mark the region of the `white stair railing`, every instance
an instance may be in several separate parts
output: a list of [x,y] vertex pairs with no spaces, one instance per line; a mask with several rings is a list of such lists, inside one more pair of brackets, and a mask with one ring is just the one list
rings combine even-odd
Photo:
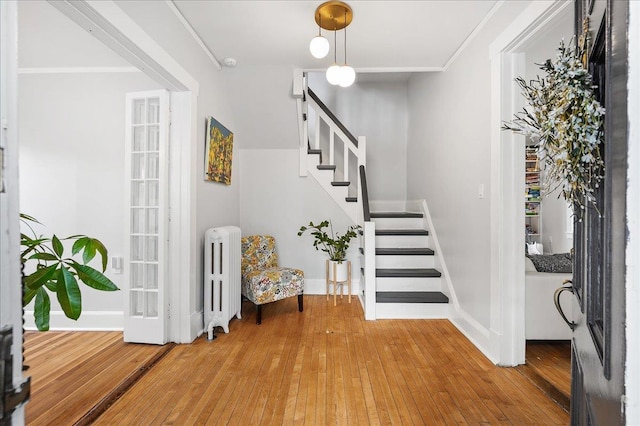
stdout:
[[[362,136],[356,138],[346,128],[312,91],[306,85],[306,79],[301,70],[294,70],[294,78],[293,93],[297,100],[300,161],[299,171],[301,177],[311,174],[332,197],[354,222],[360,224],[356,213],[362,208],[361,201],[357,196],[358,192],[358,170],[360,165],[366,165],[366,138]],[[322,150],[322,166],[335,166],[335,171],[331,174],[318,169],[318,154],[308,155],[308,149]],[[334,186],[331,182],[350,182],[349,186]],[[358,198],[357,202],[348,202],[347,197]]]

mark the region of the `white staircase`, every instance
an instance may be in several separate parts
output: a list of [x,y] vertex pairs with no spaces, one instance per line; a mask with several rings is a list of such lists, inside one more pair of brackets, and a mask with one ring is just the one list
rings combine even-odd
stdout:
[[364,137],[354,137],[312,91],[306,87],[304,75],[299,69],[294,74],[294,95],[297,99],[299,118],[300,156],[300,176],[312,175],[325,190],[356,224],[362,226],[361,251],[361,290],[360,299],[364,307],[366,319],[389,318],[449,318],[449,299],[442,291],[441,274],[437,268],[437,254],[429,247],[430,241],[422,213],[369,213],[365,174],[366,152],[366,141]]

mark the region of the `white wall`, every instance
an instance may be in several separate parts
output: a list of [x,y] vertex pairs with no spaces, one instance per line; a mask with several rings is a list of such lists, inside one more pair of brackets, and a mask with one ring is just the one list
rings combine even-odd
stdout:
[[230,94],[228,108],[236,118],[238,124],[235,135],[240,142],[240,149],[280,149],[297,148],[299,143],[296,101],[292,94],[293,88],[293,67],[289,65],[274,66],[244,66],[240,59],[237,68],[224,70],[226,86]]
[[336,109],[336,114],[354,135],[365,135],[367,144],[367,181],[370,199],[377,201],[405,201],[407,184],[406,172],[407,144],[407,82],[368,82],[366,83],[356,83],[352,86],[338,91]]
[[[524,48],[526,70],[524,78],[527,82],[539,76],[543,77],[546,75],[537,64],[542,64],[548,59],[555,59],[560,41],[564,39],[566,45],[570,45],[573,32],[573,9],[568,7],[561,17],[545,27],[544,33],[539,36],[529,45]],[[560,194],[559,189],[544,195],[541,204],[541,216],[542,224],[541,241],[544,246],[544,253],[565,253],[570,251],[573,245],[572,233],[573,229],[567,226],[567,218],[568,204]],[[544,168],[541,176],[544,180]]]
[[332,87],[327,83],[323,73],[310,73],[309,85],[354,136],[366,136],[367,151],[367,181],[370,200],[379,201],[405,201],[407,192],[407,172],[406,168],[408,115],[407,94],[407,81],[377,81],[357,82],[349,88]]
[[[20,186],[20,211],[35,217],[46,226],[35,231],[49,236],[54,233],[60,237],[78,234],[85,234],[99,239],[105,244],[111,256],[122,256],[124,249],[124,144],[125,92],[158,89],[157,84],[141,73],[87,73],[81,74],[28,74],[19,76]],[[100,292],[80,284],[83,298],[83,314],[77,323],[62,317],[58,301],[52,298],[52,327],[122,327],[123,292]],[[123,276],[108,269],[106,274],[118,287],[123,287]],[[32,316],[27,316],[27,324],[33,324]],[[99,262],[95,261],[93,266],[98,268]]]
[[[490,205],[490,119],[491,97],[489,45],[502,30],[527,6],[528,2],[505,2],[446,72],[415,75],[409,79],[408,99],[409,113],[407,160],[407,193],[409,199],[427,199],[433,221],[461,308],[483,326],[488,328],[490,324],[490,256],[489,249]],[[480,183],[485,186],[485,198],[477,197]]]
[[[296,149],[283,150],[267,149],[244,149],[240,151],[241,185],[241,198],[240,223],[243,235],[268,234],[275,236],[281,265],[302,269],[305,273],[305,280],[325,280],[325,254],[314,249],[312,245],[313,239],[307,234],[301,237],[296,236],[300,226],[307,225],[311,221],[317,223],[323,220],[331,220],[335,232],[343,234],[353,222],[337,205],[312,176],[300,177],[296,165],[300,151]],[[354,262],[354,277],[359,278],[357,256],[358,244],[357,240],[352,240],[348,258]]]

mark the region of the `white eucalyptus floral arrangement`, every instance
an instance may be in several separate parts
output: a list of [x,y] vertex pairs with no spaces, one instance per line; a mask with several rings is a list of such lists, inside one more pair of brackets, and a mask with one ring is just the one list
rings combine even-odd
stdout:
[[[583,49],[566,47],[563,40],[560,44],[555,60],[549,59],[539,68],[547,73],[545,78],[538,77],[528,83],[523,78],[517,78],[516,81],[529,105],[516,115],[512,121],[503,123],[503,130],[510,130],[538,141],[539,145],[538,157],[545,165],[546,175],[543,184],[544,192],[548,194],[556,189],[561,188],[561,194],[570,204],[583,210],[588,201],[595,206],[594,192],[602,180],[604,173],[604,163],[600,151],[604,138],[603,129],[605,110],[596,99],[594,85],[591,76],[582,63]],[[580,217],[580,211],[573,212]]]

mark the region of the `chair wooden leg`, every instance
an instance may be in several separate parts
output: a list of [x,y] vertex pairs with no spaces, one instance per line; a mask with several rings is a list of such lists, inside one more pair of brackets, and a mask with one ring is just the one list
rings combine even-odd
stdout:
[[261,324],[262,312],[262,305],[256,305],[256,324],[260,325]]
[[298,306],[299,312],[303,312],[303,294],[299,294],[298,297]]

